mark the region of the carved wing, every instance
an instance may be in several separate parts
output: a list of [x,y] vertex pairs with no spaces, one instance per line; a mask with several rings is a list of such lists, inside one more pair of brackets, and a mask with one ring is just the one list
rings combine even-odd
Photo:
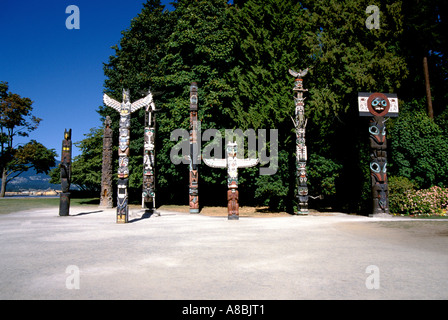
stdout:
[[[150,92],[146,97],[143,98],[138,100],[131,104],[131,113],[143,107],[153,104],[153,100],[152,95]],[[155,109],[155,106],[154,107]]]
[[300,74],[299,73],[291,69],[288,70],[291,75],[295,77],[296,77]]
[[120,103],[115,100],[111,98],[106,94],[103,95],[103,100],[104,104],[120,112],[121,108],[121,103]]
[[300,77],[304,77],[308,72],[308,68],[304,69],[303,71],[301,70],[299,74]]
[[238,168],[245,168],[252,167],[258,164],[259,163],[259,159],[257,158],[253,159],[237,159],[237,162]]
[[215,168],[226,168],[227,166],[227,159],[211,159],[203,158],[203,160],[207,166],[209,166]]

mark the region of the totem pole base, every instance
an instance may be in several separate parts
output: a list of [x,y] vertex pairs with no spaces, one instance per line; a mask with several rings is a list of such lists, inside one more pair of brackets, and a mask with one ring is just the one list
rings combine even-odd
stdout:
[[389,213],[389,209],[388,207],[384,209],[380,208],[376,207],[378,208],[374,208],[372,213],[368,215],[370,216],[368,217],[381,218],[389,218],[393,216]]
[[154,198],[143,198],[142,203],[142,209],[149,210],[155,210],[155,200],[152,199]]
[[128,208],[126,208],[126,212],[125,213],[121,213],[117,212],[117,221],[115,221],[119,224],[129,223],[128,222]]
[[128,223],[129,209],[130,208],[126,205],[125,207],[117,207],[117,221],[115,221],[119,224]]
[[190,214],[199,214],[200,210],[199,207],[197,191],[196,189],[194,192],[191,192],[191,187],[190,189],[189,206],[189,210]]
[[297,210],[296,215],[308,215],[309,213],[307,205],[300,205],[300,207],[298,211]]
[[228,191],[227,195],[228,205],[228,220],[239,220],[239,205],[238,201],[239,197],[239,193],[237,189],[235,188],[230,188]]
[[64,192],[60,194],[60,199],[59,216],[69,216],[70,202],[70,192]]
[[368,217],[377,218],[391,218],[392,216],[391,214],[385,213],[372,213],[368,215],[370,216]]

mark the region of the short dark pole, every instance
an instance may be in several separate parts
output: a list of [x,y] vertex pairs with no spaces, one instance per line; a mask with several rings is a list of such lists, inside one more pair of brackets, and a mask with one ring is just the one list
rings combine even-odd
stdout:
[[64,139],[62,143],[62,151],[60,167],[60,171],[61,187],[62,191],[60,195],[60,199],[59,216],[68,216],[70,207],[70,195],[71,173],[71,152],[72,148],[71,133],[71,128],[69,131],[65,130],[64,135]]

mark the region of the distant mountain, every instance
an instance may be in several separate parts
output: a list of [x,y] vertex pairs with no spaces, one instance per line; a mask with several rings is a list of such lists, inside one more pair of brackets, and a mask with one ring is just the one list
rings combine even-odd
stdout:
[[[56,189],[57,190],[61,188],[60,184],[52,184],[48,181],[50,181],[50,176],[46,174],[42,173],[38,174],[34,169],[30,169],[12,180],[7,184],[6,191],[8,192],[15,191],[38,190]],[[57,166],[59,165],[59,161],[56,162]]]

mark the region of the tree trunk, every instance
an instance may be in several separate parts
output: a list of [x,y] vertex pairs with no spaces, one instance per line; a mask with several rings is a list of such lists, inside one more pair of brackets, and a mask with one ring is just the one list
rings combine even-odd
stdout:
[[423,59],[423,65],[425,82],[426,92],[427,104],[428,116],[432,119],[434,118],[432,102],[431,91],[429,79],[429,74],[428,67],[427,58],[426,55]]
[[5,196],[7,180],[7,169],[5,168],[3,168],[2,173],[1,189],[0,194],[0,198],[6,197]]

